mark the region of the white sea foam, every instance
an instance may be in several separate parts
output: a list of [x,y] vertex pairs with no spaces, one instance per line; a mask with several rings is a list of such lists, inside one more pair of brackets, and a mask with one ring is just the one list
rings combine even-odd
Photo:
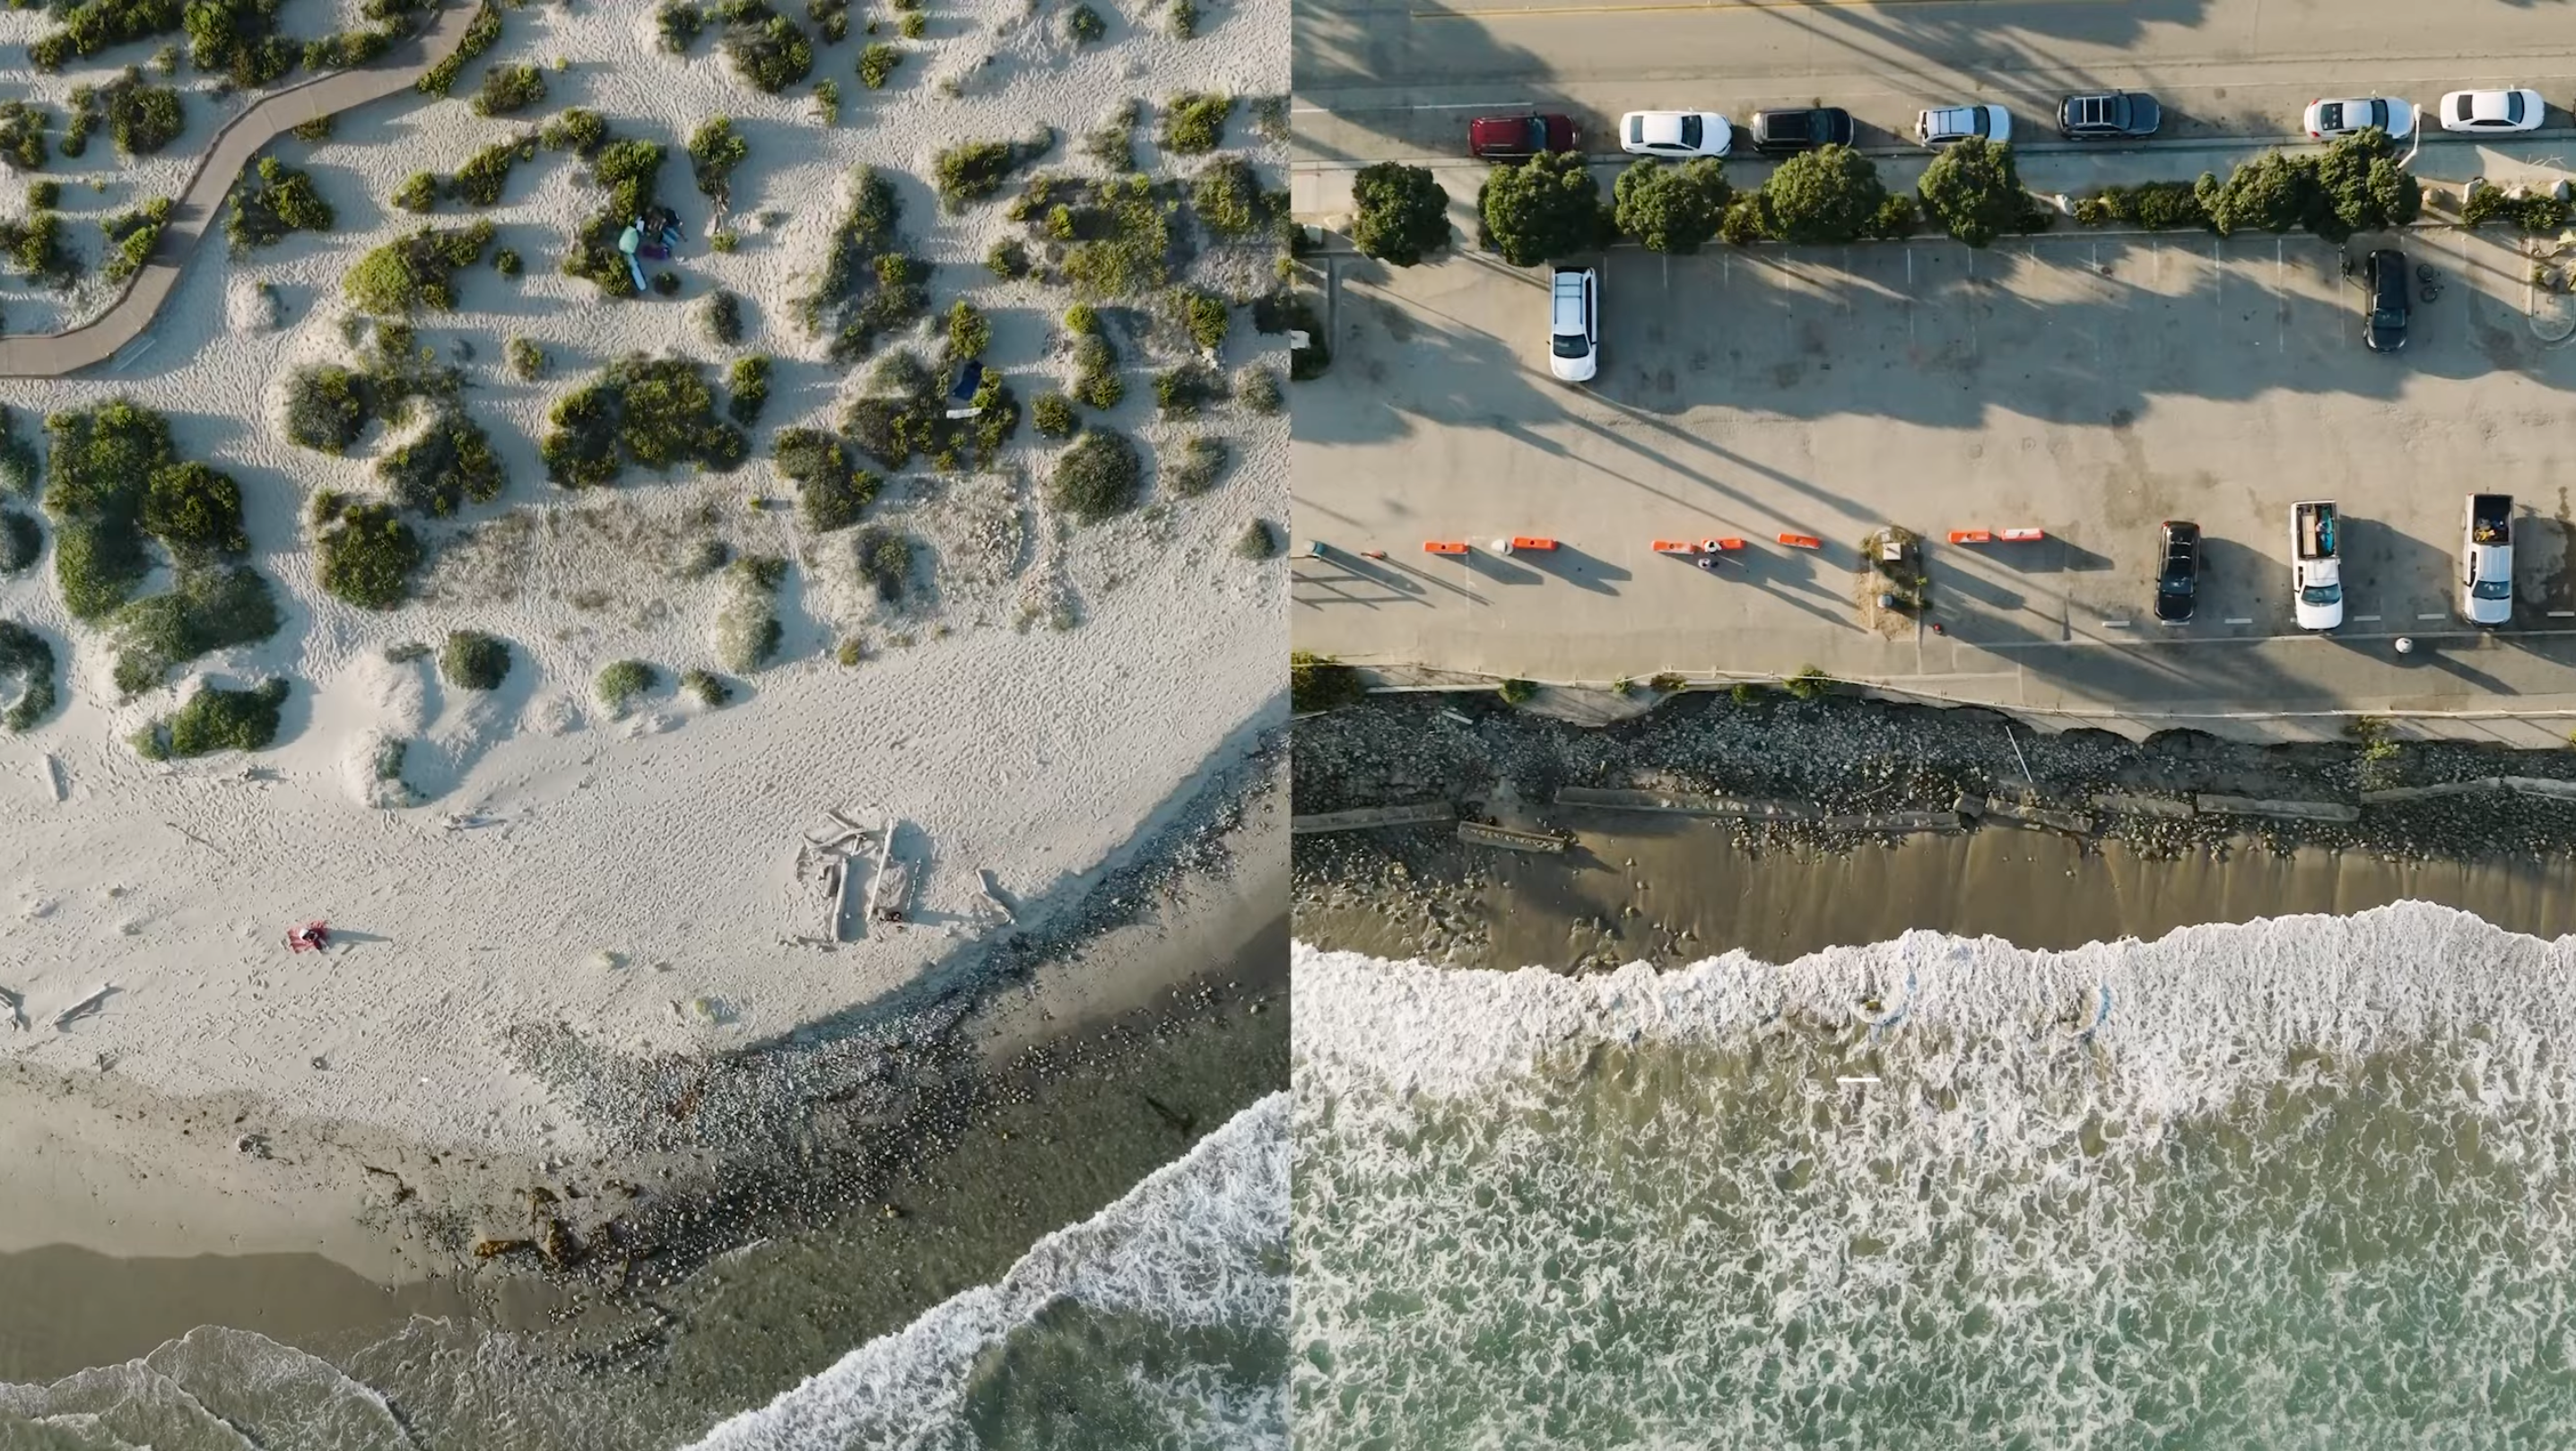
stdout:
[[1660,976],[1638,966],[1600,978],[1464,972],[1297,949],[1294,1427],[1313,1444],[1926,1448],[1968,1445],[2565,1445],[2576,1432],[2576,1080],[2563,1059],[2576,1014],[2576,942],[2539,943],[2447,909],[2409,903],[2344,918],[2292,917],[2052,954],[1925,933],[1771,967],[1734,954]]
[[[1145,1313],[1172,1327],[1286,1322],[1288,1288],[1274,1261],[1288,1234],[1288,1096],[1282,1092],[1253,1105],[1091,1219],[1042,1238],[999,1282],[956,1295],[903,1330],[866,1344],[768,1405],[721,1423],[698,1445],[708,1451],[819,1451],[972,1445],[957,1423],[971,1373],[981,1358],[1048,1307],[1068,1300],[1098,1311]],[[1168,1444],[1237,1447],[1285,1444],[1285,1407],[1274,1400],[1244,1404],[1214,1386],[1193,1395],[1177,1381],[1149,1388],[1161,1414],[1183,1437]]]

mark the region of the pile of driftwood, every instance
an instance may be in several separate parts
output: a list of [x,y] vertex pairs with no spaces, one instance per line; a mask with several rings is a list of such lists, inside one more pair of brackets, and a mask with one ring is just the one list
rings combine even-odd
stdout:
[[874,826],[866,825],[837,809],[827,809],[825,824],[805,834],[798,864],[798,880],[819,883],[823,915],[821,941],[836,943],[864,938],[871,924],[903,925],[909,897],[909,868],[891,855],[899,822],[890,815]]

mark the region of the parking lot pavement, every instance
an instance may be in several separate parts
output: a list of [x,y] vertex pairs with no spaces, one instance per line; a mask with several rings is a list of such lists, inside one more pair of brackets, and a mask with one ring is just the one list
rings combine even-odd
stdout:
[[[2016,239],[1979,254],[1946,242],[1603,259],[1603,372],[1590,388],[1555,383],[1544,367],[1544,276],[1471,255],[1408,271],[1340,259],[1329,312],[1335,364],[1295,399],[1297,533],[1327,553],[1294,561],[1297,643],[1357,661],[1420,663],[1547,680],[1641,679],[1664,670],[1776,676],[1812,664],[1838,676],[2023,705],[2445,707],[2495,695],[2576,698],[2576,592],[2567,556],[2576,350],[2539,343],[2527,319],[2524,264],[2502,239],[2445,231],[2402,239],[2442,289],[2416,306],[2408,348],[2392,358],[2362,348],[2359,288],[2342,277],[2336,249],[2308,237]],[[2463,498],[2473,488],[2517,494],[2520,612],[2508,632],[2483,638],[2450,617]],[[2288,506],[2311,496],[2338,499],[2347,519],[2348,624],[2334,639],[2289,638]],[[1919,620],[1877,610],[1860,573],[1860,540],[1890,523],[1927,537],[1932,609]],[[2149,616],[2158,521],[2197,519],[2208,536],[2202,601],[2191,624],[2162,627]],[[1745,538],[1714,573],[1651,551],[1653,539]],[[2040,528],[2039,543],[1948,544],[1950,530]],[[1558,550],[1497,555],[1491,543],[1514,535],[1554,537]],[[1463,559],[1424,553],[1430,540],[1471,542]],[[2429,641],[2411,661],[2389,649],[2400,633]],[[1815,536],[1821,550],[1782,547],[1781,533]]]
[[1865,144],[1899,139],[1923,106],[1981,99],[2009,106],[2022,136],[2052,140],[2056,100],[2073,89],[2148,89],[2165,102],[2168,137],[2293,135],[2301,106],[2318,95],[2395,93],[2428,105],[2448,89],[2525,84],[2542,90],[2562,128],[2576,73],[2576,34],[2561,6],[2517,0],[2445,0],[2437,11],[2403,0],[2028,0],[2017,3],[1672,3],[1668,0],[1298,0],[1294,25],[1297,156],[1308,162],[1354,162],[1458,153],[1466,114],[1534,105],[1574,113],[1607,150],[1606,125],[1626,109],[1709,108],[1740,116],[1758,106],[1834,103],[1854,112]]

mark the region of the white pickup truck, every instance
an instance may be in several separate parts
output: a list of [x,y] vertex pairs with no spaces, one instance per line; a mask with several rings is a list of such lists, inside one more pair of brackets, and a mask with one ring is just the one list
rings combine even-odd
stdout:
[[2460,611],[2469,622],[2483,626],[2503,625],[2511,620],[2513,599],[2512,496],[2499,494],[2471,494],[2467,501],[2462,550]]
[[2343,621],[2344,608],[2339,556],[2339,518],[2333,501],[2302,501],[2291,506],[2291,555],[2296,623],[2301,629],[2323,631],[2339,627]]

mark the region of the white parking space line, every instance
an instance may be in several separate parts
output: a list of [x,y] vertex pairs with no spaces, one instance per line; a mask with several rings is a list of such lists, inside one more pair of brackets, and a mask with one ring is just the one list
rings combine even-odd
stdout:
[[2243,617],[2241,618],[2227,618],[2224,623],[2231,626],[2250,625],[2254,623],[2252,617]]
[[2551,610],[2547,612],[2549,618],[2576,618],[2576,610]]
[[2383,617],[2377,614],[2361,615],[2357,614],[2352,617],[2355,623],[2379,622]]
[[2445,612],[2436,611],[2434,612],[2420,612],[2415,616],[2419,620],[2437,620],[2445,618]]

